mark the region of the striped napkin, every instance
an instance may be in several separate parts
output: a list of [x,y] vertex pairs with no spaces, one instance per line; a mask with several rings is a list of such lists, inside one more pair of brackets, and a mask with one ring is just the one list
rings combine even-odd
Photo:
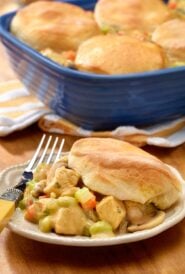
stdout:
[[23,129],[36,122],[38,122],[38,126],[45,132],[55,133],[83,137],[112,137],[130,142],[138,146],[149,145],[164,147],[175,147],[185,142],[185,117],[161,124],[156,125],[143,128],[137,128],[133,126],[125,126],[123,125],[111,131],[94,131],[86,130],[64,119],[53,113],[38,100],[35,96],[31,95],[19,81],[15,80],[0,85],[0,136],[5,136],[15,131]]
[[40,128],[46,132],[71,135],[82,137],[109,137],[127,141],[137,146],[143,146],[147,144],[160,147],[175,147],[184,143],[185,141],[185,117],[169,122],[143,128],[137,128],[133,126],[121,126],[111,131],[97,131],[97,132],[84,129],[75,125],[68,121],[54,114],[49,114],[44,116],[40,119],[38,123]]
[[37,99],[33,96],[29,94],[29,93],[22,85],[19,81],[15,80],[16,81],[11,81],[6,83],[0,84],[0,136],[5,136],[15,131],[16,130],[20,130],[26,127],[39,120],[44,114],[49,113],[49,110]]

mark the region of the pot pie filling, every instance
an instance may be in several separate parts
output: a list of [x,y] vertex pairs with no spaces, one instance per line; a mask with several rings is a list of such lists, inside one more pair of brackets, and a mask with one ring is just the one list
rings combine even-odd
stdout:
[[43,163],[37,167],[33,175],[33,179],[29,181],[25,190],[23,199],[20,201],[19,206],[24,212],[24,218],[28,221],[37,224],[39,228],[42,232],[54,232],[60,235],[81,235],[93,238],[102,238],[129,233],[152,228],[163,222],[165,218],[165,211],[158,210],[156,206],[150,202],[143,204],[132,201],[121,201],[112,196],[106,196],[92,191],[84,185],[80,175],[74,170],[68,167],[68,160],[67,156],[63,156],[59,161],[51,165]]

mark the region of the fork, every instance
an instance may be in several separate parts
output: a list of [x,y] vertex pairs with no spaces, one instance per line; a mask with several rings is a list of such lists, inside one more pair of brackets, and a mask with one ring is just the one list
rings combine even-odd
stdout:
[[[32,158],[29,162],[27,166],[24,170],[22,174],[20,182],[14,187],[12,188],[7,189],[1,196],[0,194],[0,232],[1,232],[8,222],[13,214],[20,200],[22,199],[25,188],[28,181],[32,180],[33,176],[33,173],[36,167],[45,160],[46,156],[47,155],[48,155],[47,159],[45,163],[48,164],[52,162],[56,162],[59,160],[63,147],[64,143],[64,139],[62,139],[59,145],[59,148],[57,153],[55,155],[55,150],[60,137],[56,137],[52,145],[50,149],[50,147],[52,140],[52,136],[49,136],[48,141],[47,139],[45,143],[46,135],[44,134],[41,139],[35,152]],[[48,152],[49,149],[49,154]]]

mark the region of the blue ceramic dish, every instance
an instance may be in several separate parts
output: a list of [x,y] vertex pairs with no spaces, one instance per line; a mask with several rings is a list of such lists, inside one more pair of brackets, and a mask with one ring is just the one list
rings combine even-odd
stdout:
[[57,0],[57,2],[66,2],[77,5],[87,10],[92,10],[94,7],[97,1],[98,0]]
[[[9,28],[10,23],[15,13],[10,13],[0,17],[0,34],[1,40],[6,48],[13,67],[18,76],[25,86],[47,105],[59,115],[80,126],[86,129],[97,130],[109,130],[121,125],[134,125],[138,126],[149,125],[177,118],[185,115],[185,67],[174,68],[144,73],[130,74],[114,76],[100,75],[85,73],[60,66],[40,54],[19,40],[10,33]],[[88,9],[97,1],[81,0],[77,1],[73,0],[68,2],[78,3]]]

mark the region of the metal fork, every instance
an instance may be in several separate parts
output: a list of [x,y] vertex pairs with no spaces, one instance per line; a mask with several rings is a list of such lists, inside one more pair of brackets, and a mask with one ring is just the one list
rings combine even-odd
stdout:
[[[2,230],[8,222],[12,215],[19,201],[22,199],[24,190],[25,190],[27,182],[33,179],[33,173],[35,169],[40,163],[44,162],[48,164],[52,162],[57,162],[60,158],[64,143],[64,139],[62,139],[59,145],[59,148],[56,154],[55,153],[56,147],[59,141],[59,137],[56,137],[54,141],[52,141],[53,137],[49,135],[48,141],[47,139],[45,143],[46,135],[44,134],[32,158],[23,172],[20,181],[15,187],[7,189],[1,196],[0,194],[0,233]],[[51,142],[52,143],[53,143],[51,147],[50,149]],[[45,160],[47,154],[47,158],[45,162]]]

